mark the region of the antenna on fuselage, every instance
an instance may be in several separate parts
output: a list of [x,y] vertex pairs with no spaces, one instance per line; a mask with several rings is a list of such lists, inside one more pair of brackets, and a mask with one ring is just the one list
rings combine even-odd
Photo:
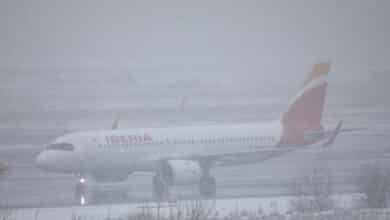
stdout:
[[184,112],[188,101],[188,97],[187,96],[183,96],[180,101],[180,111],[183,112]]
[[119,117],[117,117],[113,122],[112,126],[111,127],[112,130],[114,130],[118,129],[119,125]]

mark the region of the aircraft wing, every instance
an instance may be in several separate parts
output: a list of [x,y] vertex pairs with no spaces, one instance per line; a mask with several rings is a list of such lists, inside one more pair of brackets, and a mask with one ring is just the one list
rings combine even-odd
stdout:
[[300,149],[295,147],[283,147],[279,148],[274,148],[267,150],[256,151],[242,152],[238,152],[226,154],[216,154],[194,155],[187,155],[189,156],[177,155],[178,156],[171,155],[168,157],[163,156],[158,158],[156,157],[152,158],[148,158],[148,160],[164,161],[169,160],[188,160],[205,161],[209,161],[213,162],[217,166],[233,166],[237,165],[257,163],[274,158],[278,157],[286,153]]
[[[289,152],[293,151],[306,149],[310,148],[327,147],[333,144],[335,140],[339,133],[346,132],[352,132],[356,131],[365,130],[365,128],[352,128],[346,129],[342,128],[342,121],[340,121],[335,128],[331,130],[324,133],[322,132],[317,134],[323,136],[322,140],[316,144],[301,146],[302,145],[297,146],[293,145],[289,146],[271,147],[267,149],[255,150],[251,151],[237,152],[226,154],[213,154],[191,155],[184,156],[179,154],[175,156],[176,155],[171,155],[164,157],[163,155],[157,156],[156,155],[147,159],[152,160],[160,161],[171,160],[186,160],[209,161],[213,161],[216,166],[232,166],[244,164],[249,164],[262,162],[271,159],[281,156]],[[312,132],[311,136],[312,135],[318,135]]]
[[264,151],[258,152],[242,153],[231,155],[219,155],[219,157],[215,159],[217,167],[218,166],[233,166],[247,164],[259,163],[268,160],[279,157],[285,154],[286,153],[292,151],[289,149],[286,149],[282,150]]

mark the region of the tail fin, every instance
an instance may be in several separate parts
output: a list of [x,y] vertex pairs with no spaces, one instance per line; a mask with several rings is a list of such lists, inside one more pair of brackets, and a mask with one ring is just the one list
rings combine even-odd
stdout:
[[304,134],[305,130],[322,130],[321,122],[325,99],[326,94],[327,82],[326,78],[330,69],[331,64],[327,62],[315,64],[307,75],[302,88],[290,103],[287,110],[282,117],[282,124],[284,128],[284,132],[282,140],[282,143],[287,144],[305,144]]

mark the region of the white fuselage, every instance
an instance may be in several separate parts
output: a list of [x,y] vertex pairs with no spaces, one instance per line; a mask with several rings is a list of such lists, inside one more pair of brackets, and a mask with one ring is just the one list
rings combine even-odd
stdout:
[[[57,171],[80,173],[98,172],[105,171],[126,172],[130,173],[136,171],[155,171],[157,162],[170,159],[187,159],[205,157],[217,157],[223,155],[235,155],[233,154],[267,151],[271,151],[279,144],[282,134],[282,125],[277,121],[269,123],[254,123],[250,124],[198,126],[163,128],[153,128],[97,131],[82,132],[70,134],[57,138],[53,143],[71,143],[74,147],[74,151],[46,150],[38,157],[38,162],[43,163],[47,163],[47,169]],[[55,161],[48,161],[48,158],[55,158]]]

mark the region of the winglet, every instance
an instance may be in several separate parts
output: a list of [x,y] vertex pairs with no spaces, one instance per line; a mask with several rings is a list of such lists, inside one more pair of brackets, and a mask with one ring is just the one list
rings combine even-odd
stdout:
[[344,121],[340,121],[337,125],[333,132],[332,132],[330,137],[327,142],[326,142],[322,145],[325,147],[327,147],[333,144],[338,134],[340,133],[343,122]]

